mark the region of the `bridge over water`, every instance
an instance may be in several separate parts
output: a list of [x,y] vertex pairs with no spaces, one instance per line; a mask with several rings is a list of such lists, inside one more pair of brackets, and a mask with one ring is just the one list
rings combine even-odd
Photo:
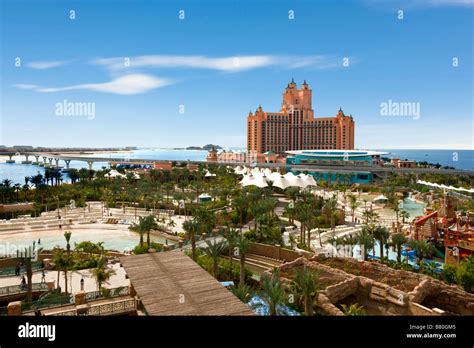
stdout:
[[[92,165],[97,162],[110,164],[139,165],[152,165],[156,163],[169,163],[176,162],[194,164],[213,164],[231,166],[252,166],[252,164],[245,162],[213,162],[193,160],[159,160],[134,158],[114,157],[102,157],[61,153],[35,152],[2,152],[0,155],[10,156],[6,163],[16,163],[12,156],[25,156],[26,160],[21,162],[25,164],[34,164],[47,167],[56,168],[61,168],[60,161],[64,161],[66,170],[69,169],[70,161],[79,161],[86,162],[89,169],[92,169]],[[382,174],[399,173],[423,174],[425,173],[454,175],[458,174],[474,176],[474,170],[448,169],[424,168],[399,168],[375,166],[324,165],[321,165],[302,164],[300,165],[291,165],[292,171],[323,171],[336,173],[367,172]],[[274,169],[282,169],[286,168],[286,164],[282,163],[257,163],[258,167]],[[29,157],[35,157],[35,162],[29,161]],[[40,158],[43,160],[41,163]]]

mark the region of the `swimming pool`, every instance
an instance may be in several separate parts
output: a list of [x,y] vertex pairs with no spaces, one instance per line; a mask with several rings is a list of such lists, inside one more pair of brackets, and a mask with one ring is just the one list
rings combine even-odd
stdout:
[[[77,228],[71,229],[72,234],[70,242],[71,248],[74,248],[75,243],[86,241],[90,241],[96,243],[103,242],[105,249],[118,251],[122,252],[132,250],[139,242],[139,234],[128,230],[125,226],[120,226],[116,229],[104,229],[99,226],[91,228]],[[0,256],[5,255],[5,250],[12,250],[15,246],[22,249],[32,245],[34,240],[37,246],[46,249],[53,249],[55,246],[66,247],[66,241],[64,237],[64,231],[56,230],[48,230],[46,231],[20,232],[4,234],[0,234]],[[166,244],[166,239],[161,237],[150,235],[151,241],[159,243]],[[168,244],[174,244],[174,242],[168,240]],[[143,239],[146,240],[146,234]]]
[[409,219],[410,221],[415,217],[424,215],[424,210],[425,204],[421,203],[418,202],[410,198],[405,198],[400,204],[400,208],[403,210],[407,211],[410,215]]

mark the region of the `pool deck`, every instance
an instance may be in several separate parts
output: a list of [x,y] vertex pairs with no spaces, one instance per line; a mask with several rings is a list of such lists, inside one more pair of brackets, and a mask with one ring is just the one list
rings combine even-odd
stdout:
[[[97,291],[97,286],[96,282],[89,269],[68,272],[68,290],[74,294],[80,292],[80,280],[84,277],[84,291],[88,292]],[[112,275],[108,283],[103,285],[104,288],[114,288],[128,286],[130,285],[130,280],[126,278],[125,270],[117,263],[109,266],[115,270],[116,274]],[[0,277],[0,287],[15,285],[19,285],[21,282],[21,277],[15,276],[10,276],[6,277]],[[57,271],[46,271],[45,278],[46,283],[53,281],[56,285],[57,279]],[[32,279],[34,283],[40,283],[42,279],[42,272],[35,272]],[[60,278],[59,282],[60,286],[64,288],[64,273],[60,271]],[[71,288],[71,283],[72,285],[72,291]]]

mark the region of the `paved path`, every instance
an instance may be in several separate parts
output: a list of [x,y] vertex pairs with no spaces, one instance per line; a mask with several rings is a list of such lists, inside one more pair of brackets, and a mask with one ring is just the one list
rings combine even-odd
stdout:
[[[68,289],[71,293],[71,280],[72,282],[72,293],[76,293],[80,291],[80,281],[83,276],[84,280],[84,291],[89,292],[96,291],[98,290],[96,282],[89,269],[76,271],[68,272]],[[103,285],[104,288],[115,288],[130,285],[130,280],[125,278],[125,270],[121,268],[119,263],[117,263],[109,266],[115,270],[116,274],[112,276],[108,283]],[[11,276],[7,277],[0,277],[0,282],[2,286],[19,285],[21,282],[21,277],[15,276]],[[57,271],[45,271],[45,278],[46,282],[54,281],[56,285],[57,279]],[[42,272],[35,272],[32,279],[34,284],[42,281]],[[60,279],[59,284],[64,290],[64,273],[60,271]]]

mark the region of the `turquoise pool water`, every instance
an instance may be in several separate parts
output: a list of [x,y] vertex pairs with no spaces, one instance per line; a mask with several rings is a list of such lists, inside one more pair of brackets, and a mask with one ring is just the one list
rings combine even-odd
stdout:
[[410,198],[406,198],[400,203],[400,208],[406,211],[410,214],[409,220],[411,221],[415,217],[424,215],[424,210],[425,204],[421,203],[419,203]]
[[[70,243],[72,248],[77,243],[85,241],[90,241],[95,243],[100,242],[104,242],[104,247],[109,250],[115,250],[120,252],[132,250],[139,242],[139,234],[126,230],[111,230],[89,229],[82,229],[80,230],[72,230],[72,235]],[[65,248],[66,244],[64,236],[64,231],[54,230],[56,231],[41,231],[14,233],[4,234],[0,235],[0,251],[3,251],[14,246],[21,248],[30,245],[36,240],[36,245],[44,249],[53,249],[56,245]],[[166,244],[166,239],[151,235],[150,237],[153,242]],[[168,244],[173,244],[173,241],[168,241]],[[37,244],[39,239],[42,244]],[[146,234],[144,237],[146,241]]]

